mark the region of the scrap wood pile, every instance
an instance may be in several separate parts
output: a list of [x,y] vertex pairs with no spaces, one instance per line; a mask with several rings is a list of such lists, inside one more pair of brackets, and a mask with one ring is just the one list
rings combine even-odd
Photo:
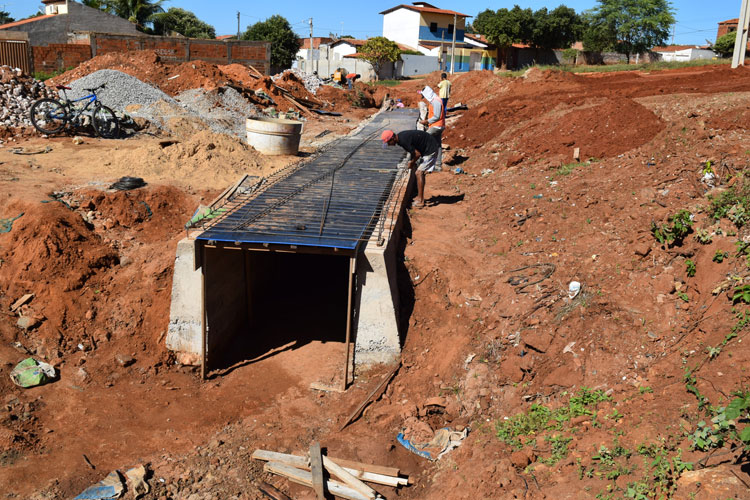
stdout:
[[[263,468],[266,472],[284,477],[294,483],[313,488],[319,500],[325,500],[326,491],[335,496],[350,500],[373,500],[383,497],[366,483],[378,484],[396,488],[407,485],[409,481],[408,477],[402,477],[398,468],[373,465],[322,455],[319,443],[312,443],[308,456],[291,455],[258,449],[251,455],[254,459],[267,462]],[[280,500],[288,497],[267,484],[260,487],[269,498]]]
[[246,87],[234,84],[229,85],[251,101],[258,103],[257,98],[264,99],[277,106],[286,101],[295,108],[309,116],[313,116],[310,109],[316,109],[330,107],[330,103],[317,99],[307,91],[303,82],[293,72],[286,72],[275,81],[270,77],[266,77],[249,64],[249,75],[259,81],[261,88],[253,91]]

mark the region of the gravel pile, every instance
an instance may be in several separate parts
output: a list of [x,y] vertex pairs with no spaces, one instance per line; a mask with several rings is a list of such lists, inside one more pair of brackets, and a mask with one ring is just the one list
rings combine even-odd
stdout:
[[175,96],[176,101],[190,114],[200,117],[214,132],[237,136],[246,141],[246,118],[260,115],[258,108],[245,99],[239,92],[229,87],[220,87],[220,88],[208,91],[201,89],[192,89]]
[[[103,103],[119,113],[125,113],[130,116],[145,119],[159,128],[178,135],[185,132],[186,122],[193,124],[187,126],[187,130],[198,130],[208,128],[215,132],[235,136],[246,142],[245,121],[247,117],[260,115],[259,110],[234,89],[224,86],[214,90],[194,89],[186,91],[173,98],[160,90],[134,77],[115,70],[103,69],[68,84],[73,90],[67,92],[69,98],[78,98],[87,95],[83,88],[94,88],[103,83],[107,83],[106,88],[96,93]],[[182,127],[181,131],[175,128]]]
[[296,68],[285,70],[285,71],[276,75],[272,76],[272,80],[275,82],[282,78],[285,73],[292,73],[302,81],[307,91],[315,95],[320,86],[324,84],[322,81],[317,75],[307,74]]
[[29,76],[24,76],[22,70],[5,65],[0,67],[0,125],[7,127],[17,127],[32,126],[28,113],[30,108],[36,100],[47,97],[54,97],[54,93],[44,84]]
[[105,89],[97,91],[97,95],[103,104],[118,112],[124,112],[126,106],[137,104],[147,106],[162,101],[173,103],[174,99],[158,89],[134,77],[119,71],[107,69],[102,69],[72,82],[68,86],[74,90],[67,91],[67,96],[72,99],[80,98],[89,94],[83,89],[97,87],[104,83],[108,84]]

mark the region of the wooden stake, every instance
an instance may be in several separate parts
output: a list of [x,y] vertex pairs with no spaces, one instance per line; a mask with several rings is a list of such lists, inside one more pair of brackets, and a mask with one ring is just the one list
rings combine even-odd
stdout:
[[350,260],[348,283],[347,321],[346,322],[346,336],[345,347],[346,351],[345,358],[345,366],[344,377],[341,386],[342,391],[347,390],[349,370],[349,356],[351,336],[352,310],[353,280],[356,267],[356,253]]
[[310,463],[312,478],[312,486],[317,496],[318,500],[326,500],[324,487],[323,466],[320,444],[317,442],[313,442],[310,447],[309,453],[310,455]]
[[341,427],[340,431],[354,421],[360,416],[364,409],[370,402],[378,399],[386,389],[388,383],[400,368],[402,363],[400,363],[389,373],[386,376],[381,382],[354,411],[347,419]]

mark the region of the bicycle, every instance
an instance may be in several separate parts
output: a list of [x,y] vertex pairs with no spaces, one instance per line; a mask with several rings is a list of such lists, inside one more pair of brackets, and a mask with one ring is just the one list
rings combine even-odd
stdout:
[[[43,134],[52,135],[62,131],[69,122],[76,127],[82,124],[81,118],[93,104],[93,108],[88,114],[95,132],[100,137],[109,139],[118,137],[120,127],[118,119],[113,110],[101,103],[96,94],[98,90],[106,88],[106,83],[94,88],[82,89],[90,94],[78,99],[70,100],[65,92],[72,88],[57,84],[56,89],[63,91],[63,99],[44,98],[35,102],[30,109],[30,119],[35,128]],[[76,103],[89,100],[84,106],[77,106]]]

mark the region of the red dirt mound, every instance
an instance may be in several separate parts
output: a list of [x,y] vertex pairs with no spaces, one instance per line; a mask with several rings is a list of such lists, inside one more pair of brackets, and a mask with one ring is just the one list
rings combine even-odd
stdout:
[[57,348],[68,350],[73,348],[83,333],[82,328],[71,336],[71,326],[85,314],[76,304],[85,286],[96,287],[94,277],[101,272],[119,263],[118,253],[103,241],[80,216],[58,201],[49,203],[9,207],[25,214],[13,224],[12,232],[0,236],[0,290],[6,310],[16,299],[29,292],[36,295],[24,315],[35,319],[40,325],[32,335],[27,332],[20,335],[30,335],[21,342],[29,349],[36,350],[43,345],[42,354],[50,359],[58,358]]
[[562,154],[571,153],[571,148],[580,147],[582,157],[591,157],[600,158],[613,156],[643,145],[649,141],[664,128],[664,124],[654,113],[630,99],[616,99],[588,108],[576,109],[556,117],[543,116],[527,125],[519,133],[518,149],[529,154]]

